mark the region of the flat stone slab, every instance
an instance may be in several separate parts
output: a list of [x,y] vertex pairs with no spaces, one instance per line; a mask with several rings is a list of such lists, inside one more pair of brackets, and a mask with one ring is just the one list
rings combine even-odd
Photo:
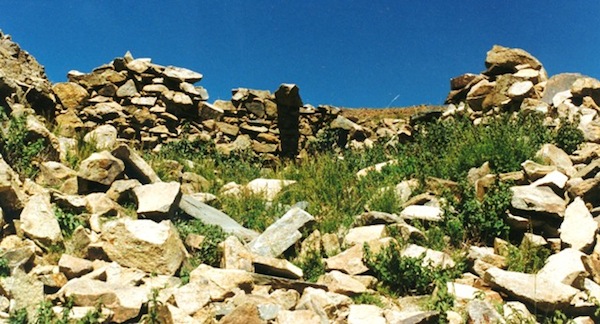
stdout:
[[507,271],[492,267],[486,271],[483,279],[494,287],[499,288],[518,300],[535,306],[539,309],[546,312],[564,309],[570,306],[571,301],[576,294],[581,291],[568,285],[548,279],[543,276]]
[[518,210],[548,214],[554,215],[558,217],[563,217],[566,207],[566,203],[564,199],[555,194],[549,187],[517,186],[515,186],[510,188],[513,193],[513,196],[511,202],[512,207]]
[[185,213],[195,218],[200,220],[206,224],[213,225],[221,227],[224,232],[234,235],[244,241],[250,241],[258,237],[258,233],[242,226],[226,214],[212,207],[189,195],[183,194],[179,206]]
[[302,236],[299,230],[307,223],[314,220],[314,217],[305,211],[297,207],[293,207],[278,220],[267,228],[261,235],[248,244],[248,247],[251,252],[258,255],[272,257],[277,257],[298,241]]
[[442,208],[432,206],[418,205],[409,205],[400,213],[400,217],[405,220],[421,220],[434,222],[438,222],[442,220],[443,212]]

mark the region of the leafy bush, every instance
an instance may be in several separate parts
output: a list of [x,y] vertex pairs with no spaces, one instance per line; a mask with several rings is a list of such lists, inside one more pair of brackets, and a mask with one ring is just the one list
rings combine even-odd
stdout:
[[185,239],[190,234],[197,234],[205,237],[200,249],[191,252],[193,258],[197,264],[204,263],[213,266],[218,266],[220,262],[221,256],[217,245],[226,239],[226,235],[221,228],[217,226],[204,224],[202,221],[195,219],[188,219],[178,218],[174,223],[181,237]]
[[60,226],[62,235],[67,238],[70,238],[77,227],[85,225],[85,220],[81,216],[69,211],[66,211],[60,208],[55,206],[54,208],[54,212]]
[[350,296],[355,304],[364,304],[375,305],[381,308],[384,308],[385,306],[381,300],[379,296],[372,294],[367,293],[364,293],[353,296]]
[[384,288],[392,293],[399,295],[416,295],[431,294],[438,283],[444,283],[455,278],[462,273],[458,267],[445,269],[428,266],[423,265],[423,256],[418,258],[406,257],[401,256],[402,246],[396,242],[392,241],[389,246],[385,247],[378,253],[374,255],[366,243],[364,247],[365,251],[364,257],[364,261],[367,266],[380,281]]
[[583,132],[579,129],[574,124],[563,121],[562,125],[558,129],[555,136],[553,141],[558,147],[562,149],[568,154],[572,154],[584,140],[584,136]]
[[[465,241],[491,244],[496,237],[504,238],[508,238],[509,228],[505,221],[506,216],[506,212],[509,208],[512,195],[509,184],[505,183],[498,183],[489,190],[481,202],[475,197],[474,188],[465,184],[462,185],[462,198],[459,202],[455,202],[453,207],[447,210],[447,215],[442,224],[453,245],[457,246],[461,242]],[[452,210],[457,211],[452,215]]]
[[518,247],[511,245],[508,246],[507,263],[507,269],[511,271],[530,273],[536,274],[544,265],[547,259],[552,254],[549,249],[542,246],[531,246],[525,242]]
[[533,114],[527,115],[519,114],[515,116],[506,114],[492,119],[485,125],[475,125],[466,117],[457,116],[455,120],[440,120],[415,126],[414,141],[404,149],[400,150],[400,158],[407,156],[409,161],[418,165],[415,171],[422,176],[433,176],[447,179],[458,180],[463,179],[470,168],[479,166],[488,160],[492,169],[498,173],[520,170],[520,164],[527,159],[532,157],[542,144],[550,142],[552,138],[552,132],[543,123],[543,116]]
[[13,324],[27,324],[28,322],[28,317],[27,310],[25,308],[19,309],[9,315],[8,323]]
[[4,257],[1,257],[0,260],[0,278],[2,278],[10,276],[11,272],[10,267],[9,269],[9,264],[8,260]]
[[44,159],[47,154],[49,149],[44,140],[39,138],[32,138],[26,128],[26,118],[22,116],[9,118],[2,112],[0,112],[0,118],[5,122],[4,130],[0,132],[0,153],[9,165],[18,173],[26,177],[32,178],[38,173],[38,169],[34,162],[38,162]]
[[300,259],[297,264],[303,271],[304,275],[304,279],[310,282],[316,282],[320,276],[326,273],[325,269],[325,265],[323,261],[322,256],[320,252],[315,250],[310,250],[306,255],[304,259]]

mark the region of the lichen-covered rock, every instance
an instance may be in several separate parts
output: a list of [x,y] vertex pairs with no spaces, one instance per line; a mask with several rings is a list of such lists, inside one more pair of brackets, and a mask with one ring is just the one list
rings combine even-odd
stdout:
[[[85,184],[86,187],[91,186],[94,184],[98,184],[107,187],[111,185],[116,180],[122,178],[125,167],[123,162],[115,157],[108,151],[104,151],[100,152],[94,153],[81,162],[77,176],[81,185]],[[90,182],[93,184],[88,184]]]
[[21,213],[21,230],[29,237],[43,246],[47,246],[61,242],[63,238],[59,224],[51,205],[49,196],[42,194],[38,194],[31,197]]
[[175,228],[169,220],[158,223],[151,220],[137,220],[123,219],[105,223],[101,237],[103,243],[102,247],[109,258],[123,266],[137,268],[146,272],[169,275],[173,275],[179,268],[186,255],[185,248]]

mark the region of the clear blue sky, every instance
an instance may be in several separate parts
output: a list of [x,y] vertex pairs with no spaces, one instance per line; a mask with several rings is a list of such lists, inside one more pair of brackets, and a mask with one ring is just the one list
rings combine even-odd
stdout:
[[151,57],[155,63],[185,67],[203,73],[205,78],[198,84],[207,88],[212,99],[230,99],[230,90],[237,87],[276,90],[280,83],[297,83],[304,101],[313,105],[326,104],[348,107],[385,107],[395,98],[392,107],[420,104],[441,104],[449,90],[449,78],[468,72],[478,73],[484,70],[485,53],[495,44],[526,49],[540,60],[550,74],[577,72],[600,78],[600,0],[569,1],[495,0],[438,1],[312,0],[290,1],[265,0],[179,1],[3,1],[1,8],[0,28],[40,61],[53,82],[65,81],[67,72],[72,69],[87,72],[124,54],[128,49],[136,57]]

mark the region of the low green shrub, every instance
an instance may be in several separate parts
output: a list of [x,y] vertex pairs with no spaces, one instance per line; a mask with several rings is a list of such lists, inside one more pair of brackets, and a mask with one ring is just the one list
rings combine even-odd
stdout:
[[507,239],[510,229],[506,222],[506,212],[510,205],[512,194],[509,183],[497,183],[488,190],[481,202],[477,199],[473,188],[467,184],[463,184],[461,189],[462,195],[460,201],[454,203],[452,207],[447,209],[447,215],[442,223],[443,228],[455,246],[465,241],[473,243],[482,243],[491,244],[496,237]]
[[547,248],[542,246],[531,246],[527,243],[523,243],[518,246],[508,245],[507,264],[507,270],[526,273],[537,273],[544,265],[547,259],[551,255],[551,251]]
[[325,266],[320,252],[315,250],[310,250],[305,257],[296,261],[296,265],[300,267],[303,271],[304,279],[310,282],[316,282],[320,276],[326,273]]
[[8,323],[11,324],[28,324],[28,314],[26,309],[25,308],[21,308],[11,313],[8,319]]
[[564,150],[568,154],[572,154],[584,140],[584,134],[574,123],[570,123],[563,121],[562,125],[557,129],[553,142],[560,148]]
[[444,283],[457,277],[462,273],[462,268],[458,266],[454,268],[441,268],[429,266],[423,264],[423,256],[418,258],[408,257],[404,257],[400,254],[403,248],[401,244],[392,241],[389,246],[385,247],[377,254],[372,253],[368,244],[365,244],[364,262],[373,274],[379,279],[381,284],[385,290],[400,296],[409,295],[416,295],[431,294],[438,283]]
[[180,216],[174,223],[181,237],[184,239],[190,234],[196,234],[204,236],[204,240],[201,246],[198,250],[191,251],[192,259],[195,259],[196,265],[203,263],[213,266],[219,266],[221,258],[221,254],[218,248],[218,244],[225,240],[227,236],[220,227],[212,225],[208,225],[197,219],[186,219]]
[[86,223],[82,216],[76,213],[69,211],[64,210],[57,206],[55,206],[54,209],[55,217],[57,218],[61,231],[62,235],[66,238],[70,238],[77,227],[81,226],[85,226]]
[[31,137],[26,127],[26,118],[21,116],[8,118],[4,112],[0,112],[0,118],[2,121],[4,129],[0,133],[0,153],[6,161],[15,171],[21,175],[32,179],[39,171],[36,163],[44,160],[49,152],[49,146],[45,143],[44,139]]
[[375,305],[381,308],[384,308],[385,306],[380,297],[374,294],[367,293],[364,293],[353,296],[350,296],[355,304],[364,304]]
[[0,260],[0,278],[2,278],[10,276],[11,272],[9,265],[9,262],[5,257],[1,257]]

